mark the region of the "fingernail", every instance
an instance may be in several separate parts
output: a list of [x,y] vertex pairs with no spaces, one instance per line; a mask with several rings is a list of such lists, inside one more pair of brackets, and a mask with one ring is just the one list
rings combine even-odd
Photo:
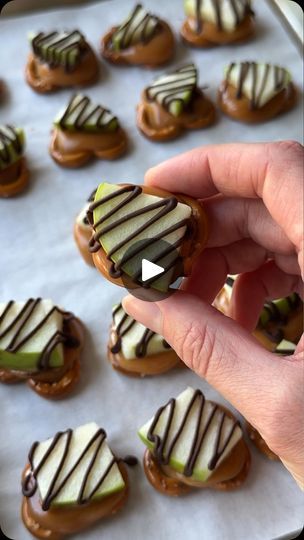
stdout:
[[135,319],[140,322],[145,326],[155,332],[161,334],[162,330],[162,317],[160,309],[156,303],[142,301],[130,295],[121,300],[123,307],[128,314]]

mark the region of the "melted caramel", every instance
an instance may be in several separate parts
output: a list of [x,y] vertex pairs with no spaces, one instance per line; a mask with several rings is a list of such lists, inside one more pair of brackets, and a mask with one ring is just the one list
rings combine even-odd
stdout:
[[45,398],[54,400],[61,399],[72,392],[75,386],[78,382],[80,377],[80,362],[78,357],[68,371],[66,371],[60,380],[52,382],[47,382],[37,381],[32,378],[28,380],[28,386],[39,395]]
[[[126,469],[123,463],[119,462],[118,466],[125,482],[125,488],[122,490],[99,500],[92,501],[86,504],[61,507],[53,507],[46,511],[42,510],[38,492],[30,498],[23,497],[22,508],[22,517],[24,524],[31,533],[36,537],[40,539],[59,540],[66,535],[79,532],[89,527],[98,521],[117,512],[125,503],[128,495],[128,477]],[[27,466],[23,473],[23,479],[28,471],[29,466]]]
[[109,160],[114,159],[126,151],[127,143],[126,133],[120,128],[113,132],[97,133],[72,132],[56,128],[53,130],[50,147],[50,154],[56,162],[62,166],[69,167],[78,167],[84,164],[91,159],[95,157],[99,159],[105,159]]
[[[297,343],[299,340],[303,331],[303,306],[301,305],[289,316],[285,325],[280,324],[270,323],[267,326],[266,330],[268,329],[273,331],[276,327],[282,329],[284,339],[293,343]],[[257,329],[252,333],[260,343],[267,349],[273,352],[276,350],[278,343],[271,340],[261,329]]]
[[238,99],[236,97],[236,91],[235,87],[225,81],[223,81],[219,89],[218,100],[219,105],[223,112],[234,119],[242,122],[255,123],[267,121],[281,113],[286,112],[294,106],[296,101],[296,91],[293,84],[289,83],[288,87],[284,89],[271,99],[262,107],[253,109],[250,106],[250,100],[244,95]]
[[112,353],[111,349],[117,341],[117,334],[112,325],[110,331],[110,335],[108,347],[108,358],[111,363],[113,368],[127,375],[135,376],[156,375],[164,373],[178,366],[184,367],[184,365],[179,358],[173,349],[169,349],[166,351],[161,352],[152,356],[148,355],[142,358],[134,359],[130,360],[126,359],[121,351],[118,353]]
[[273,460],[279,460],[279,458],[268,446],[263,438],[257,430],[248,422],[246,422],[246,427],[250,438],[257,448],[270,459]]
[[153,140],[157,141],[161,141],[175,138],[181,134],[184,130],[191,129],[200,129],[208,126],[214,123],[216,115],[214,106],[210,100],[204,96],[200,90],[196,90],[196,94],[193,98],[190,108],[183,111],[180,115],[176,117],[171,114],[163,107],[158,103],[149,99],[145,90],[142,95],[142,100],[137,109],[137,126],[144,135]]
[[26,159],[23,157],[16,162],[6,168],[2,171],[0,171],[0,197],[12,197],[17,195],[21,192],[25,190],[29,182],[29,172],[27,168]]
[[131,64],[142,65],[148,67],[155,67],[167,63],[173,56],[175,44],[174,41],[174,37],[170,27],[165,21],[159,20],[160,30],[146,43],[138,43],[120,51],[114,51],[111,47],[111,40],[112,36],[118,27],[113,27],[102,39],[102,56],[114,64]]
[[225,31],[218,28],[217,25],[208,21],[204,21],[200,32],[196,32],[197,21],[195,17],[188,17],[183,24],[181,30],[181,36],[190,45],[198,47],[211,47],[217,45],[223,45],[231,43],[236,43],[245,41],[253,35],[254,31],[254,21],[253,16],[248,14],[243,20],[232,32]]
[[241,439],[226,458],[211,475],[206,482],[200,482],[194,481],[180,473],[177,472],[169,466],[160,466],[149,449],[146,450],[144,456],[144,468],[147,478],[154,488],[165,495],[174,496],[180,496],[189,492],[194,488],[209,488],[226,491],[240,487],[247,477],[249,471],[251,460],[249,450],[244,440]]
[[91,266],[94,266],[92,255],[88,248],[89,241],[91,237],[92,233],[89,227],[82,227],[79,223],[75,222],[73,232],[75,241],[82,256],[86,263]]
[[64,87],[88,85],[94,83],[98,77],[98,63],[95,55],[92,49],[87,45],[87,52],[82,58],[79,64],[75,70],[67,73],[63,67],[50,68],[47,63],[43,63],[30,52],[26,68],[26,79],[29,85],[36,91],[40,93],[45,93]]

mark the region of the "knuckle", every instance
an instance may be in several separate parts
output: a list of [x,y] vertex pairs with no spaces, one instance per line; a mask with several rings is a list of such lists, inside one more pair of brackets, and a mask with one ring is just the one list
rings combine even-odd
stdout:
[[281,155],[290,156],[291,159],[303,155],[303,148],[302,144],[295,140],[283,140],[285,141],[280,141],[277,143],[278,147],[278,151],[279,151]]

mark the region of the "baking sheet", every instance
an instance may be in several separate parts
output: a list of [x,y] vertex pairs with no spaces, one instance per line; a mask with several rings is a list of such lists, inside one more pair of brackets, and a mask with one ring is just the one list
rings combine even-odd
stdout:
[[[0,504],[0,524],[7,536],[15,540],[26,540],[30,538],[19,517],[20,497],[20,476],[33,440],[42,440],[60,430],[94,420],[107,430],[110,444],[118,455],[135,454],[140,458],[144,449],[136,434],[137,429],[170,397],[178,394],[188,385],[201,388],[209,398],[226,403],[215,391],[189,371],[178,370],[159,377],[140,380],[125,377],[114,372],[106,361],[106,347],[112,304],[123,297],[123,290],[109,283],[93,269],[84,264],[73,241],[72,230],[74,217],[97,184],[102,181],[141,183],[146,169],[156,163],[180,152],[205,143],[289,139],[302,140],[301,113],[300,105],[287,114],[261,126],[245,126],[220,116],[216,125],[208,129],[188,134],[176,141],[161,145],[152,143],[140,136],[134,124],[135,110],[141,91],[158,72],[135,68],[122,68],[111,66],[100,60],[101,74],[99,83],[85,91],[117,114],[130,137],[130,150],[127,156],[113,162],[95,162],[83,169],[72,171],[61,169],[52,162],[47,151],[51,123],[58,110],[68,101],[71,91],[67,90],[52,95],[38,96],[24,82],[23,73],[27,55],[26,35],[28,31],[80,27],[97,51],[100,37],[112,24],[122,20],[134,4],[133,0],[111,0],[86,7],[0,20],[0,76],[6,79],[9,91],[7,100],[0,108],[0,123],[10,122],[25,127],[27,136],[27,157],[31,172],[31,187],[27,193],[15,200],[0,200],[0,300],[25,299],[31,296],[51,297],[55,302],[74,312],[83,320],[87,329],[81,383],[76,394],[63,401],[52,403],[39,398],[24,385],[13,387],[1,385]],[[252,467],[248,480],[239,492],[225,493],[200,490],[181,499],[171,499],[160,495],[148,484],[141,466],[129,470],[131,489],[128,505],[115,517],[104,521],[76,537],[96,540],[101,537],[116,540],[152,538],[169,539],[243,540],[249,536],[250,540],[270,539],[301,527],[303,519],[303,495],[282,465],[269,461],[252,447]],[[194,51],[178,43],[174,65],[194,60],[199,67],[201,84],[209,86],[207,94],[214,99],[222,76],[223,66],[233,60],[253,60],[277,62],[289,68],[297,85],[301,89],[301,58],[265,1],[255,1],[258,32],[255,40],[243,46]],[[182,1],[161,3],[146,0],[144,4],[169,20],[177,33],[183,19]]]

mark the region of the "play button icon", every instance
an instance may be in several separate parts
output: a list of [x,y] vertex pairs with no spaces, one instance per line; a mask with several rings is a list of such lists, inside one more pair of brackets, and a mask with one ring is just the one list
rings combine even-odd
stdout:
[[129,293],[139,299],[153,302],[162,300],[167,298],[175,292],[181,280],[181,276],[184,276],[183,263],[178,250],[174,245],[162,239],[147,239],[133,242],[124,254],[123,259],[126,263],[121,265],[123,270],[121,277],[122,282]]
[[163,273],[164,272],[164,268],[146,259],[142,259],[142,276],[141,278],[143,282],[145,282]]

